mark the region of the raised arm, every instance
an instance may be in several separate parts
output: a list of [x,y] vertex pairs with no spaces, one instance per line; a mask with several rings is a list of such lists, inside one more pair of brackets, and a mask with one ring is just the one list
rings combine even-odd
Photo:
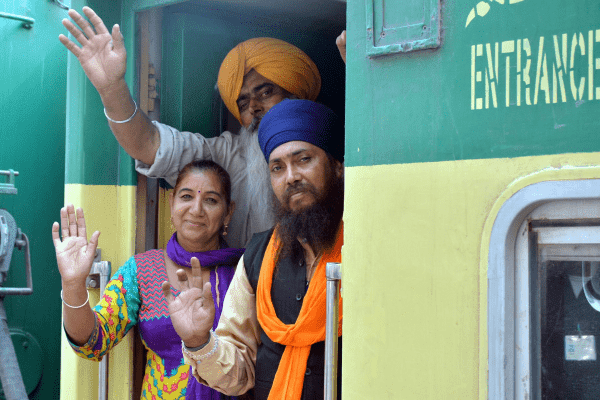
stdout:
[[[102,100],[111,130],[120,144],[130,156],[149,165],[154,163],[155,156],[160,144],[160,138],[157,130],[145,113],[138,109],[130,95],[129,89],[124,79],[126,68],[126,52],[123,39],[119,26],[115,24],[110,33],[101,19],[90,7],[83,7],[83,13],[89,20],[91,24],[75,10],[71,9],[68,13],[77,26],[67,19],[63,19],[62,23],[73,36],[80,46],[73,42],[63,34],[59,35],[59,40],[79,61],[87,77],[97,90]],[[121,123],[117,123],[112,121],[128,121]]]
[[[256,355],[260,339],[259,326],[256,315],[255,297],[246,275],[242,257],[239,263],[224,300],[223,309],[216,332],[209,335],[209,331],[214,315],[214,305],[210,291],[210,284],[196,280],[190,284],[182,283],[186,278],[185,273],[177,275],[183,290],[175,300],[172,296],[168,282],[163,283],[163,291],[168,300],[171,319],[176,330],[184,342],[183,355],[185,363],[191,365],[194,377],[201,383],[230,396],[235,396],[245,393],[254,386]],[[211,317],[201,323],[203,314]],[[211,321],[210,327],[206,322]]]
[[56,221],[52,227],[52,236],[56,252],[57,261],[62,283],[63,313],[65,329],[73,342],[78,345],[86,343],[90,337],[95,327],[95,316],[89,305],[89,299],[85,282],[93,263],[94,258],[100,232],[94,232],[89,242],[87,238],[86,227],[83,210],[79,208],[76,213],[73,205],[69,203],[68,207],[63,207],[60,212],[61,218],[60,230],[62,234],[62,241],[59,232],[59,225]]
[[181,292],[176,299],[171,292],[171,287],[168,281],[163,282],[162,287],[163,293],[168,303],[170,316],[173,326],[180,337],[187,347],[192,348],[201,346],[208,342],[210,335],[210,331],[213,325],[215,313],[214,301],[212,295],[210,282],[203,282],[200,263],[196,257],[192,257],[191,262],[192,276],[190,285],[185,272],[181,269],[177,271],[178,280],[181,287]]

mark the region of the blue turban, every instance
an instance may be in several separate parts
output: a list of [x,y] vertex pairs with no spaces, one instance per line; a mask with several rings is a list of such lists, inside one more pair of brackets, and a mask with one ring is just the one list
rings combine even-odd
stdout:
[[292,141],[303,141],[315,145],[341,162],[344,160],[344,127],[342,122],[331,109],[321,104],[308,100],[288,100],[280,102],[271,108],[262,119],[258,131],[259,144],[267,162],[273,150],[285,143]]

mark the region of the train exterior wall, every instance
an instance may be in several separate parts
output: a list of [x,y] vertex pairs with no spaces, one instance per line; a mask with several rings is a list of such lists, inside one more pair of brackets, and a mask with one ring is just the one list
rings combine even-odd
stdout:
[[[1,2],[0,12],[33,19],[35,23],[27,30],[19,20],[0,18],[0,117],[0,170],[12,169],[20,173],[15,179],[17,195],[0,194],[0,208],[5,209],[15,218],[17,225],[29,238],[32,269],[33,294],[25,296],[6,296],[3,300],[8,326],[14,333],[23,332],[31,336],[35,342],[17,349],[21,371],[30,400],[55,400],[59,395],[60,377],[59,373],[60,353],[59,347],[61,324],[60,278],[50,234],[52,223],[58,219],[63,200],[65,147],[66,51],[56,37],[63,30],[60,20],[66,16],[66,11],[50,2],[23,0]],[[14,249],[7,280],[1,285],[6,288],[26,287],[25,259],[22,251]],[[4,399],[4,392],[0,391],[0,399]]]
[[[535,0],[475,1],[442,2],[438,9],[441,23],[441,45],[434,49],[368,57],[368,36],[381,34],[368,32],[369,10],[378,10],[378,1],[348,3],[348,61],[347,68],[345,238],[343,257],[344,332],[343,391],[344,399],[486,399],[488,395],[487,269],[491,227],[502,204],[521,188],[540,181],[600,178],[600,121],[600,10],[594,1],[545,1]],[[383,16],[391,25],[402,22],[398,13],[421,5],[421,1],[385,3],[395,14]]]
[[[87,78],[75,57],[68,54],[66,148],[64,201],[84,209],[89,232],[101,231],[99,246],[102,250],[102,259],[111,262],[112,274],[134,253],[135,234],[136,180],[132,159],[119,146],[108,126],[99,96]],[[74,355],[63,332],[61,344],[61,399],[96,399],[98,394],[98,363],[88,361]],[[109,399],[128,399],[132,397],[133,361],[133,335],[127,335],[109,356]],[[79,11],[86,5],[94,9],[110,28],[114,23],[121,23],[120,2],[73,1],[71,7]],[[90,303],[94,305],[99,301],[98,289],[90,289]],[[130,87],[134,87],[133,76],[134,67],[130,67],[126,78]],[[135,49],[130,38],[127,49]]]

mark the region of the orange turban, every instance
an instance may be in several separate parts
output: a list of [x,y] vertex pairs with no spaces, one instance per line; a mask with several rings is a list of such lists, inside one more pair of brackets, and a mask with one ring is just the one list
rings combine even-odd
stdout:
[[228,53],[220,67],[217,84],[224,103],[237,120],[241,122],[237,102],[243,83],[244,76],[253,69],[259,74],[268,79],[287,91],[302,99],[315,100],[320,92],[321,80],[319,72],[313,61],[301,50],[295,46],[281,40],[272,38],[253,38],[240,43]]

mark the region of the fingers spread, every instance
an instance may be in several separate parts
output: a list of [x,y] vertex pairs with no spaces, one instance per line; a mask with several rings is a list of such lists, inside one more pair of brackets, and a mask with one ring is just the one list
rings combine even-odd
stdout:
[[171,287],[168,281],[164,281],[162,284],[162,288],[163,294],[164,295],[166,299],[168,304],[170,304],[174,299],[174,297],[171,291]]
[[77,208],[76,212],[77,218],[77,220],[78,236],[87,239],[86,225],[82,208]]
[[197,288],[202,289],[202,288],[204,284],[202,274],[202,269],[201,265],[199,261],[196,257],[192,257],[191,259],[192,279],[191,277],[192,283],[191,281],[192,286]]
[[88,42],[88,38],[70,21],[66,19],[63,19],[62,22],[63,26],[65,26],[69,32],[82,46],[84,45]]
[[182,269],[178,269],[177,272],[178,281],[180,285],[182,291],[191,289],[190,288],[188,278],[186,272]]
[[202,295],[204,300],[203,303],[203,307],[210,309],[214,309],[214,300],[212,295],[211,284],[210,282],[206,282],[203,287],[203,293]]
[[124,38],[120,30],[120,29],[119,25],[115,24],[113,27],[112,31],[113,51],[117,52],[118,53],[125,53]]
[[73,204],[68,204],[67,207],[69,231],[70,236],[77,236],[77,227],[75,211]]
[[59,41],[76,57],[79,57],[81,53],[81,49],[64,35],[60,33],[59,37]]
[[100,34],[108,33],[108,31],[102,20],[91,8],[87,7],[83,7],[83,12],[93,25],[97,33]]
[[97,246],[98,246],[98,240],[100,233],[99,231],[95,231],[92,235],[89,242],[87,246],[87,251],[91,252],[95,254]]
[[73,20],[81,29],[87,38],[90,38],[95,35],[95,33],[92,27],[87,21],[85,18],[75,11],[76,10],[70,9],[72,10],[69,10],[68,14]]
[[55,246],[58,246],[61,242],[59,232],[59,226],[58,222],[54,222],[52,226],[52,238]]
[[66,207],[62,207],[60,211],[61,221],[61,229],[63,241],[66,237],[70,236],[69,235],[69,225],[67,211]]

